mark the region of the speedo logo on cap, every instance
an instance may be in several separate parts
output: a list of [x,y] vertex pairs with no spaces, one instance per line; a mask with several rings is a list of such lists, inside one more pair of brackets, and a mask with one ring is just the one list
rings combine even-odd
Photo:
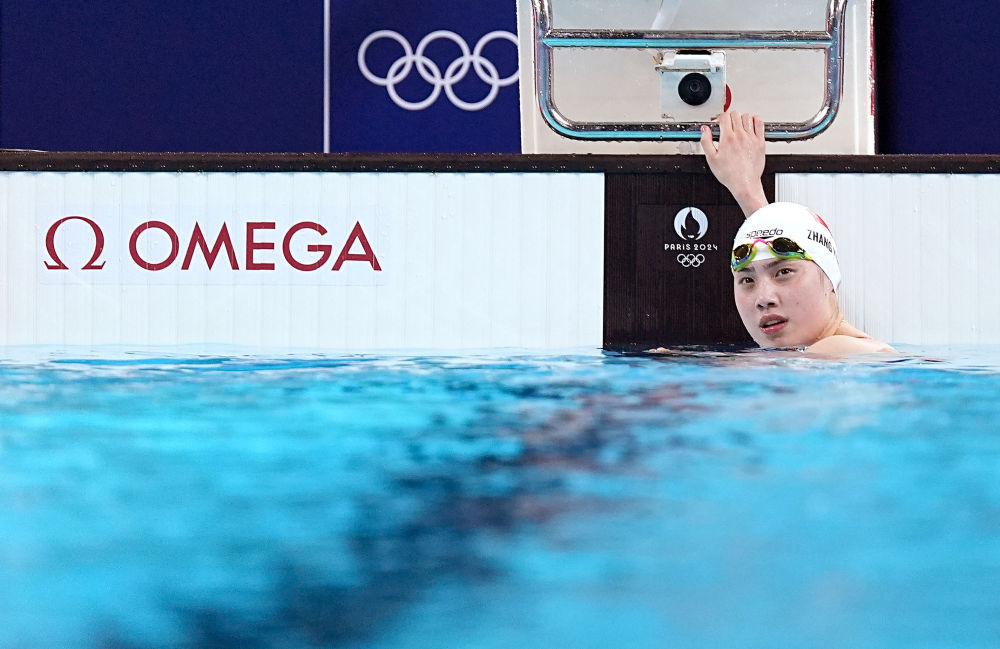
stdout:
[[779,228],[772,228],[774,229],[761,230],[757,230],[746,233],[746,237],[752,239],[764,239],[779,236],[783,234],[783,229]]

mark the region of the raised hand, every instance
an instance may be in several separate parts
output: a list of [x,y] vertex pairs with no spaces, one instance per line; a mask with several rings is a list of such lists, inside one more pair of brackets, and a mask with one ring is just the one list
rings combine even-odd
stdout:
[[709,167],[718,180],[732,193],[747,217],[768,203],[760,180],[764,170],[765,154],[764,121],[757,115],[743,114],[732,109],[719,117],[720,135],[718,145],[714,141],[709,126],[702,126],[701,141]]

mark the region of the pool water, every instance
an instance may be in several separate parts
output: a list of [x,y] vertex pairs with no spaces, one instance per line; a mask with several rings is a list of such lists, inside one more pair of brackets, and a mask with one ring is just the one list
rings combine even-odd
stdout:
[[0,647],[146,648],[159,647],[587,648],[1000,647],[1000,349],[903,350],[909,355],[834,361],[780,353],[694,351],[657,356],[600,353],[348,356],[101,350],[0,349]]

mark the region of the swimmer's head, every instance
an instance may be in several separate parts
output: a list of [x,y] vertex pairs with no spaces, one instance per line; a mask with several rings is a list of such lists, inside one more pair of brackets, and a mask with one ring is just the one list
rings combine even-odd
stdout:
[[732,267],[734,273],[752,262],[771,258],[812,260],[828,277],[835,291],[839,288],[841,277],[835,243],[830,229],[818,215],[802,205],[788,202],[776,202],[759,209],[747,219],[737,233],[733,243]]

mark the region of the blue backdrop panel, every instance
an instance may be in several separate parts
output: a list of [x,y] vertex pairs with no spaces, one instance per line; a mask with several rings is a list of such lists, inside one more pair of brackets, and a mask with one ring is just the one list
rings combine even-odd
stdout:
[[379,0],[360,2],[334,0],[331,15],[331,106],[330,147],[332,151],[380,152],[518,152],[520,147],[516,33],[516,8],[514,0],[431,0],[419,3]]
[[3,146],[62,150],[235,151],[314,151],[322,148],[323,1],[279,3],[268,0],[99,0],[47,2],[2,1],[0,17],[0,142]]
[[995,127],[1000,101],[1000,50],[994,45],[1000,25],[1000,4],[995,0],[957,0],[947,3],[926,3],[898,0],[875,0],[879,147],[881,153],[943,154],[952,153],[984,154],[1000,153],[1000,130]]
[[[331,74],[330,150],[358,152],[513,152],[519,150],[519,119],[516,78],[501,87],[498,82],[517,73],[516,46],[504,38],[492,38],[474,55],[477,42],[492,31],[516,32],[515,1],[434,0],[422,3],[330,0],[331,57],[324,59],[324,0],[284,3],[267,0],[69,0],[56,3],[0,0],[0,146],[51,150],[132,151],[324,151],[324,76]],[[357,52],[369,34],[390,29],[399,35],[372,40],[366,54],[371,76],[382,79],[405,51],[399,41],[406,40],[415,55],[421,40],[433,32],[446,30],[454,34],[428,39],[420,58],[396,67],[397,82],[390,87],[370,82],[359,69]],[[422,111],[402,108],[433,93],[438,96]],[[479,111],[461,109],[490,96],[496,93]]]

